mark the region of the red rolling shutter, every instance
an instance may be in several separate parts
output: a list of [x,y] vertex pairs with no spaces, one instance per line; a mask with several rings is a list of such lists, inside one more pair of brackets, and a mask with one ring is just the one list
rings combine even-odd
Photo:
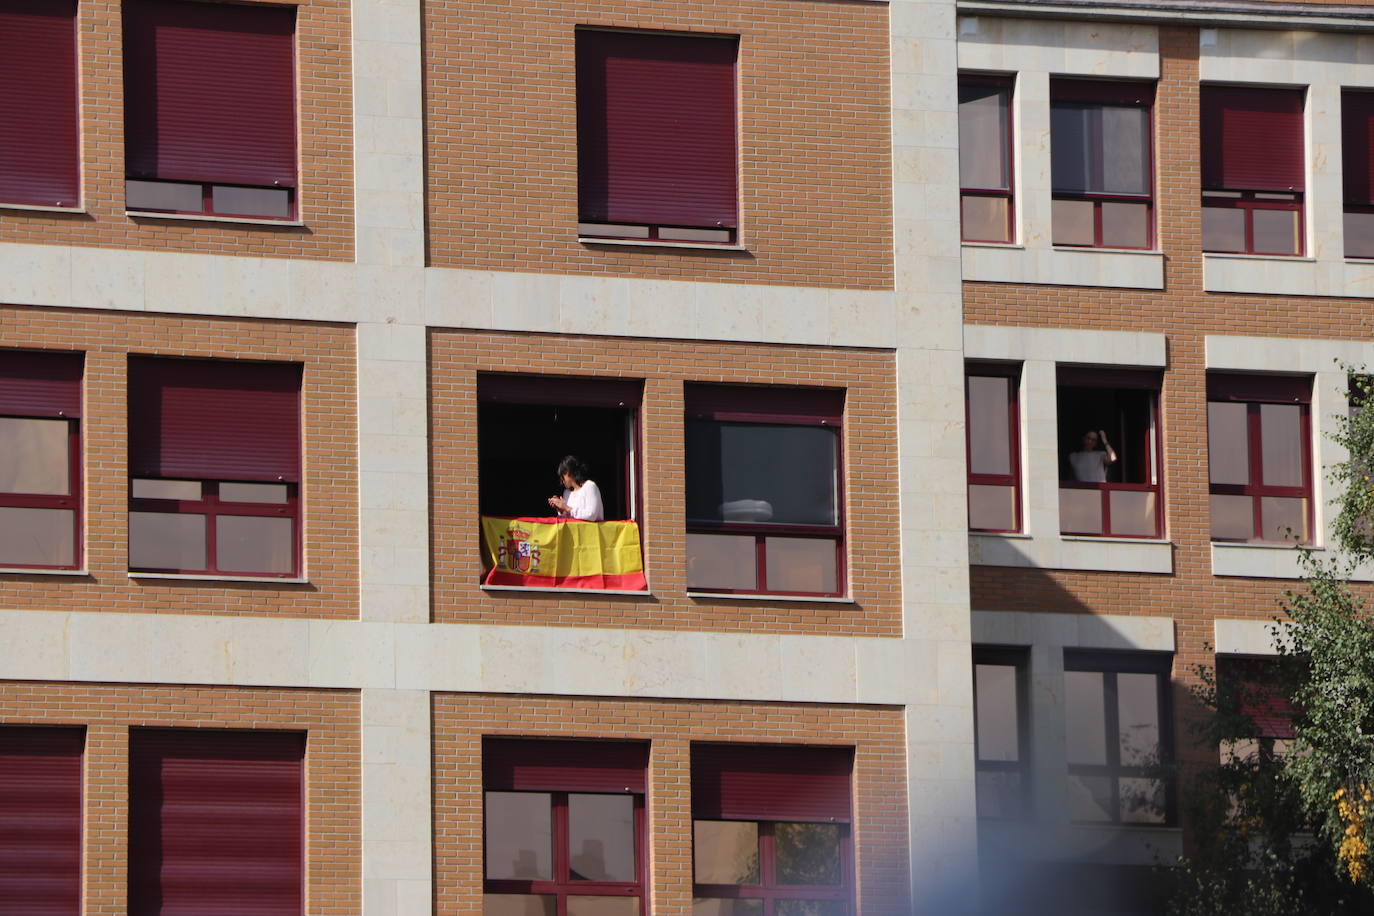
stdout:
[[1201,90],[1202,185],[1204,189],[1266,191],[1302,191],[1305,185],[1304,128],[1304,89],[1286,89],[1204,86]]
[[1275,688],[1274,679],[1276,661],[1257,658],[1230,658],[1218,660],[1218,677],[1239,690],[1239,706],[1237,711],[1250,717],[1257,727],[1257,738],[1291,739],[1296,735],[1293,727],[1294,709],[1292,703]]
[[629,742],[486,738],[483,742],[483,785],[486,790],[595,792],[612,793],[628,792],[642,793],[646,792],[647,744]]
[[0,726],[0,910],[8,916],[78,916],[81,912],[82,730],[77,728],[37,728]]
[[182,730],[135,730],[130,734],[129,835],[129,910],[132,916],[300,916],[303,909],[303,781],[304,735],[295,733]]
[[242,480],[299,480],[301,442],[299,401],[301,366],[293,364],[130,357],[129,364],[129,401],[130,467],[133,476]]
[[719,420],[761,418],[781,422],[838,424],[842,419],[845,394],[843,389],[832,389],[687,384],[684,391],[685,411],[689,418]]
[[851,782],[853,751],[849,748],[693,744],[691,754],[692,811],[695,818],[743,820],[848,822],[851,818]]
[[639,407],[642,400],[643,381],[638,380],[530,375],[484,374],[478,376],[478,401],[489,402],[567,406],[617,407]]
[[1343,91],[1342,96],[1342,134],[1344,199],[1346,203],[1360,204],[1374,204],[1374,92]]
[[1207,400],[1212,401],[1264,402],[1275,403],[1310,403],[1313,381],[1311,376],[1251,375],[1220,373],[1209,373],[1207,377]]
[[79,145],[75,0],[0,0],[0,202],[41,206],[75,206],[79,199]]
[[580,218],[584,221],[729,228],[737,226],[736,38],[578,30],[576,37]]
[[131,177],[290,187],[296,184],[296,151],[294,41],[295,6],[259,4],[235,5],[165,0],[128,0],[124,5],[126,140],[127,173]]
[[81,416],[82,355],[75,353],[0,350],[0,414],[16,416],[56,417],[75,418]]
[[1061,365],[1057,367],[1057,385],[1061,387],[1074,387],[1158,390],[1162,387],[1162,371],[1150,369],[1128,369],[1100,367],[1067,366]]

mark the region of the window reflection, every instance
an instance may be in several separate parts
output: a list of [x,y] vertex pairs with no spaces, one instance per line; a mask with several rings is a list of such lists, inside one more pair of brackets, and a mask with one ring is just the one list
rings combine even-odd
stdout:
[[486,875],[488,879],[552,880],[552,839],[551,794],[541,793],[486,792]]

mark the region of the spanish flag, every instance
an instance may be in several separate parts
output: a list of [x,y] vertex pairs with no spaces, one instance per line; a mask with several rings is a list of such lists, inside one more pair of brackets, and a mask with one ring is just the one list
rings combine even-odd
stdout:
[[637,523],[630,521],[590,522],[559,518],[506,518],[482,516],[486,574],[484,584],[552,588],[573,588],[647,591]]

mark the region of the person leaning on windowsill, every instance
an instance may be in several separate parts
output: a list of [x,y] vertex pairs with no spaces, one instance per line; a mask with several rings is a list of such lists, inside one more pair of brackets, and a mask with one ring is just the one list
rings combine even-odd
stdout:
[[599,489],[594,481],[589,479],[587,466],[576,456],[564,456],[558,465],[557,474],[565,489],[562,496],[550,496],[547,503],[562,517],[586,521],[604,521],[604,509]]
[[1082,437],[1080,450],[1071,453],[1068,457],[1074,479],[1080,482],[1107,482],[1107,467],[1118,460],[1118,455],[1106,439],[1104,430],[1089,430]]

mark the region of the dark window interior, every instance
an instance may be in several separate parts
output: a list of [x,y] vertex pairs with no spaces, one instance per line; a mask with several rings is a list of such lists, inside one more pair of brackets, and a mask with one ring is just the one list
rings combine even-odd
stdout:
[[1060,386],[1058,390],[1058,418],[1062,481],[1075,480],[1068,458],[1069,454],[1080,449],[1082,437],[1089,431],[1104,430],[1111,445],[1118,455],[1118,461],[1108,466],[1106,479],[1111,483],[1152,483],[1151,468],[1153,409],[1154,392],[1142,389],[1089,388]]
[[812,525],[836,525],[837,519],[835,487],[837,464],[837,430],[821,426],[797,426],[688,420],[686,425],[687,513],[690,520]]
[[556,467],[564,455],[576,455],[589,466],[590,476],[600,489],[607,521],[633,518],[630,487],[633,410],[627,408],[563,406],[484,402],[478,408],[479,464],[478,469],[480,513],[484,515],[549,517],[556,513],[547,505],[548,496],[561,495],[563,488],[556,478]]

